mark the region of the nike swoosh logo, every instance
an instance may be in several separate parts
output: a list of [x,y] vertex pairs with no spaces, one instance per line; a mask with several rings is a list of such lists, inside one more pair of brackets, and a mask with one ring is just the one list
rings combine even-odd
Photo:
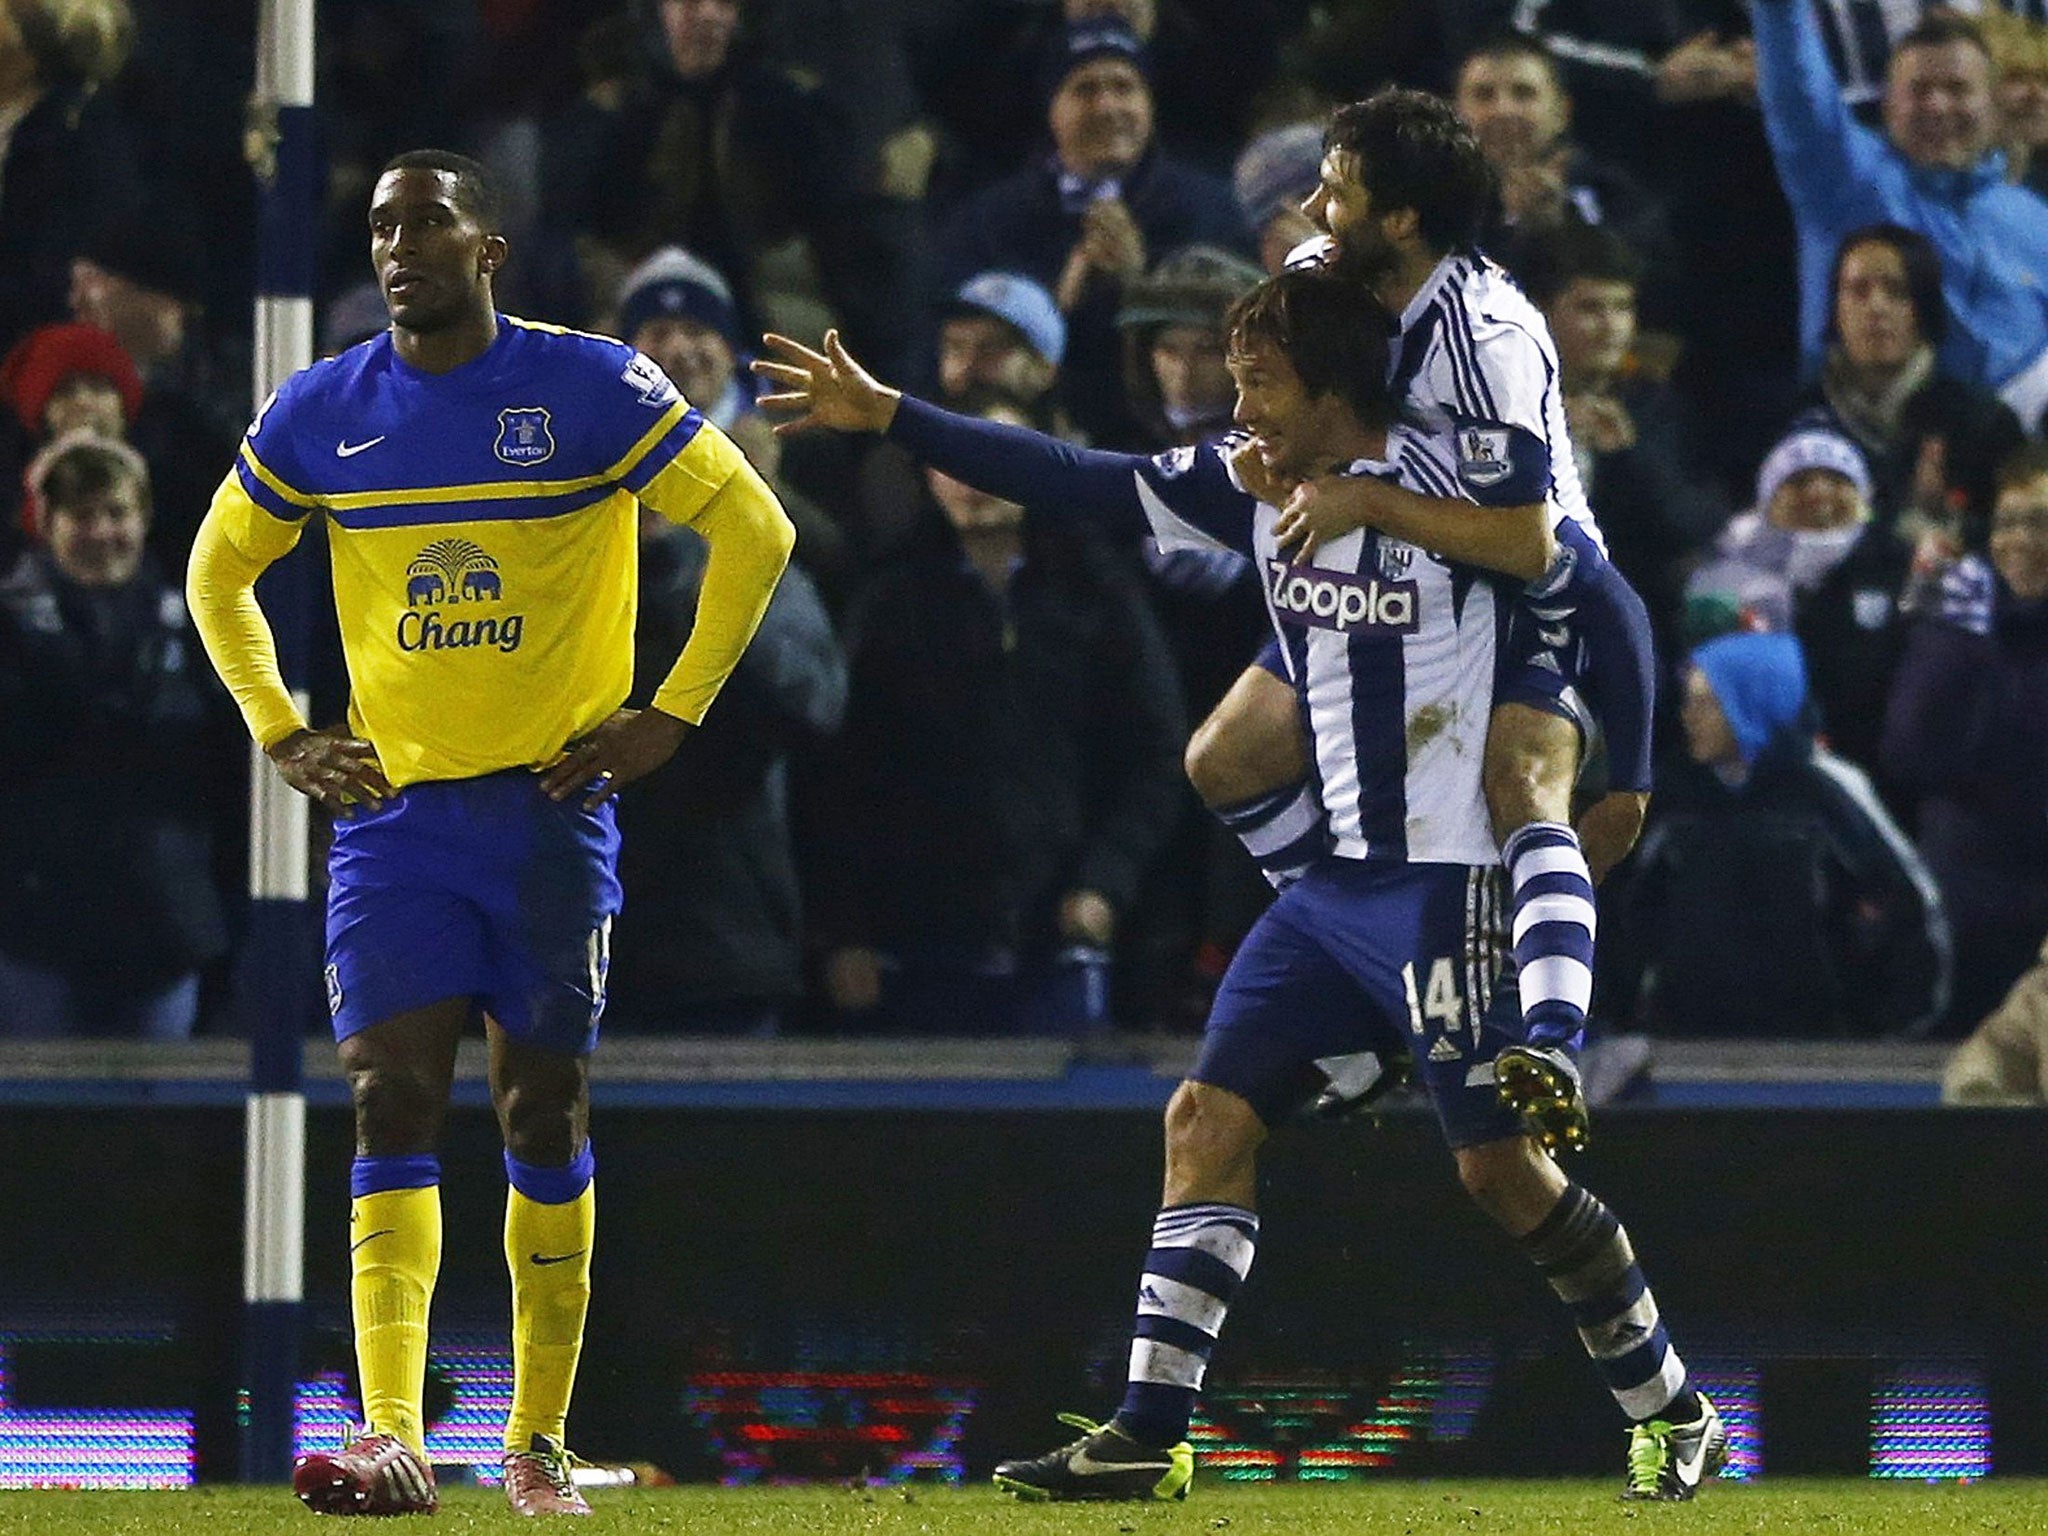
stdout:
[[386,435],[379,436],[356,444],[350,444],[345,441],[338,443],[335,451],[338,458],[348,458],[360,453],[384,441]]
[[566,1254],[555,1256],[544,1256],[538,1252],[530,1254],[530,1262],[536,1266],[546,1266],[565,1262],[583,1255],[588,1250],[580,1249]]
[[351,1245],[350,1252],[352,1254],[369,1241],[382,1236],[394,1233],[396,1229],[381,1229],[381,1230],[368,1234]]

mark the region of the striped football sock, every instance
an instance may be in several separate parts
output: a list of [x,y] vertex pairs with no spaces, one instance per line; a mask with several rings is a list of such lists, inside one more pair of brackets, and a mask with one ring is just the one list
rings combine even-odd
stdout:
[[365,1423],[370,1432],[393,1435],[424,1457],[424,1382],[427,1359],[429,1311],[441,1257],[442,1235],[438,1158],[430,1154],[401,1157],[358,1157],[353,1164],[350,1226],[351,1306]]
[[1206,1368],[1229,1307],[1253,1263],[1259,1223],[1254,1212],[1231,1204],[1203,1203],[1167,1207],[1157,1215],[1141,1281],[1126,1397],[1115,1417],[1116,1425],[1143,1445],[1170,1447],[1185,1437]]
[[1574,1182],[1568,1185],[1549,1215],[1519,1242],[1573,1316],[1581,1340],[1623,1412],[1634,1423],[1662,1417],[1676,1423],[1690,1423],[1701,1411],[1684,1365],[1671,1343],[1624,1228],[1599,1199]]
[[1331,848],[1327,816],[1312,779],[1305,780],[1232,805],[1215,808],[1214,815],[1243,843],[1275,889],[1282,891]]
[[1592,880],[1575,831],[1557,823],[1535,822],[1518,829],[1504,844],[1503,854],[1512,888],[1512,945],[1528,1044],[1578,1050],[1591,998],[1596,921]]

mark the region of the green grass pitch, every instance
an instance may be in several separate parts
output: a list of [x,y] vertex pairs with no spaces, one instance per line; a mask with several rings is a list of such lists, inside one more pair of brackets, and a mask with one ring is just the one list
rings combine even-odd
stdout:
[[[1020,1505],[987,1489],[678,1489],[600,1493],[593,1498],[598,1514],[577,1531],[627,1530],[646,1536],[1129,1536],[1419,1536],[1435,1533],[1647,1536],[1651,1533],[1818,1533],[1822,1536],[2007,1536],[2048,1531],[2048,1481],[1992,1480],[1967,1486],[1794,1479],[1715,1487],[1689,1505],[1623,1505],[1608,1481],[1399,1481],[1306,1487],[1200,1484],[1188,1502],[1169,1505]],[[169,1493],[0,1492],[0,1536],[222,1533],[312,1532],[336,1524],[305,1513],[282,1489],[223,1488]],[[494,1490],[451,1490],[432,1521],[370,1522],[368,1531],[414,1530],[454,1533],[534,1528],[510,1514]]]

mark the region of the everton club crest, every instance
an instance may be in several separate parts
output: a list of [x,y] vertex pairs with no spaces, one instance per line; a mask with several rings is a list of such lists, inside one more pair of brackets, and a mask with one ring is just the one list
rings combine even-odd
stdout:
[[550,413],[543,407],[513,407],[499,412],[500,429],[494,448],[497,457],[507,463],[522,467],[529,467],[545,461],[555,453],[556,443],[550,431]]

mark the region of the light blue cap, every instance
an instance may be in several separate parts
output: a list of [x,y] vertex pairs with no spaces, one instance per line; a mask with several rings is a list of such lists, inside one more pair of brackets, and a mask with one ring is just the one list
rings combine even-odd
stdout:
[[1066,323],[1051,292],[1030,277],[1015,272],[995,270],[979,273],[962,285],[946,307],[951,312],[966,310],[988,314],[1011,325],[1044,360],[1056,367],[1062,361],[1066,342]]

